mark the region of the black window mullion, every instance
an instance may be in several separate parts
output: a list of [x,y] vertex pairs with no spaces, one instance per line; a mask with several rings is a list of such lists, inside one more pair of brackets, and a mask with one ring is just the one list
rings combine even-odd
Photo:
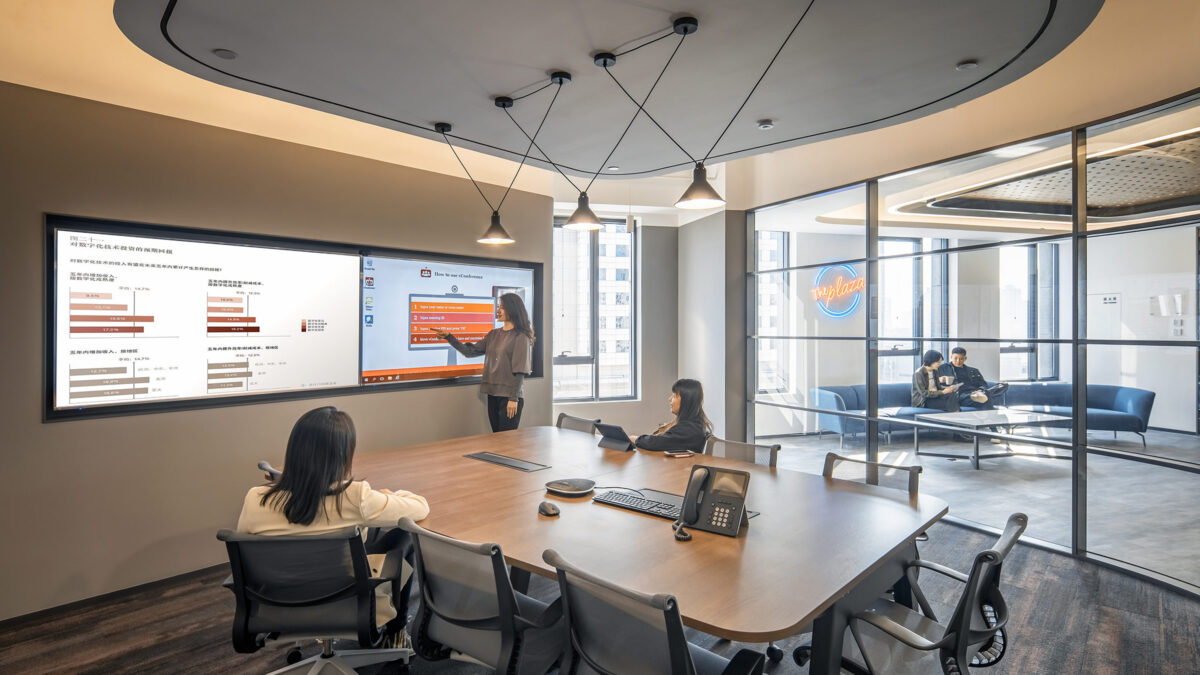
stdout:
[[[1028,250],[1028,267],[1027,338],[1038,338],[1039,308],[1038,300],[1040,293],[1040,289],[1038,285],[1038,267],[1039,259],[1036,245],[1029,245]],[[1037,350],[1030,342],[1031,349],[1026,357],[1028,377],[1029,381],[1036,381],[1038,377]]]
[[590,239],[589,264],[589,276],[591,287],[591,311],[590,334],[593,377],[592,378],[592,391],[591,400],[599,400],[599,301],[600,297],[599,282],[599,230],[591,230],[589,233]]

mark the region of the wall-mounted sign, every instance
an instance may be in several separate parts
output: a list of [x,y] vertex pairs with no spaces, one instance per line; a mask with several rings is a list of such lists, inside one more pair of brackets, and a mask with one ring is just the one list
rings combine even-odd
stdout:
[[814,280],[812,293],[819,309],[825,314],[833,318],[843,318],[853,313],[862,302],[862,293],[865,288],[865,278],[859,276],[850,265],[842,264],[822,268],[817,274]]

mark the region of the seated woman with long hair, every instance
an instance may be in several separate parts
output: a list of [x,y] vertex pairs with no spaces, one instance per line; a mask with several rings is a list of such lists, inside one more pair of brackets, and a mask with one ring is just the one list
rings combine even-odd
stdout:
[[[296,422],[289,436],[282,475],[276,481],[250,489],[245,498],[237,526],[237,531],[260,535],[322,534],[355,525],[367,528],[394,528],[403,516],[419,521],[430,513],[426,498],[404,490],[372,489],[367,482],[354,480],[350,475],[356,442],[355,428],[348,414],[330,406],[308,411]],[[412,555],[407,533],[396,528],[390,531],[372,530],[366,536],[367,554],[386,554],[386,563],[377,555],[369,556],[373,571],[384,569],[397,571],[392,583],[376,586],[376,625],[387,632],[388,640],[403,639],[409,587],[399,572],[403,566],[401,560]]]
[[668,402],[671,411],[675,416],[673,420],[658,427],[652,434],[639,436],[633,439],[636,446],[645,450],[662,451],[683,451],[702,452],[707,439],[712,432],[712,425],[703,411],[703,390],[700,382],[693,379],[679,379],[674,383]]

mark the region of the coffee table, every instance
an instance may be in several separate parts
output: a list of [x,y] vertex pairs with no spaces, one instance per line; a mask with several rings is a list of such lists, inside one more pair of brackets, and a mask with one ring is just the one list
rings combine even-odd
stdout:
[[[932,422],[975,430],[988,427],[1004,428],[1010,431],[1017,427],[1071,421],[1070,417],[1045,413],[1016,410],[1003,408],[991,410],[919,414],[913,418],[918,421]],[[980,459],[1014,456],[1014,452],[997,453],[980,455],[980,437],[974,434],[971,459],[974,470],[980,468]],[[961,459],[962,455],[928,452],[921,452],[919,444],[919,427],[914,427],[914,440],[913,447],[916,454]]]

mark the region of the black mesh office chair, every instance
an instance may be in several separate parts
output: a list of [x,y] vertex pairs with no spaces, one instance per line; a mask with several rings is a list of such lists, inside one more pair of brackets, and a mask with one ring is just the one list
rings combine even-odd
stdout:
[[415,569],[421,592],[421,604],[413,624],[414,644],[417,654],[427,660],[442,660],[456,652],[499,672],[543,675],[557,661],[561,653],[561,612],[557,604],[550,605],[513,591],[501,549],[498,545],[467,543],[426,530],[407,517],[400,520],[399,527],[412,534],[416,557]]
[[[1028,520],[1024,513],[1010,515],[1002,534],[993,547],[978,554],[968,575],[924,560],[915,560],[905,569],[922,612],[880,598],[870,608],[851,617],[850,628],[858,653],[863,657],[867,672],[873,675],[941,672],[945,675],[962,675],[970,673],[970,668],[992,666],[1004,656],[1007,640],[1005,627],[1010,613],[999,588],[999,580],[1004,560],[1026,527]],[[917,583],[918,570],[927,570],[942,574],[963,584],[963,592],[948,623],[940,623]]]
[[706,442],[703,454],[713,456],[718,456],[776,468],[778,455],[781,449],[781,445],[751,444],[726,440],[713,436],[709,436]]
[[651,596],[622,588],[574,567],[552,550],[543,552],[543,560],[556,568],[561,592],[563,613],[566,618],[566,655],[560,672],[578,675],[761,675],[765,661],[761,654],[743,648],[731,661],[686,641],[678,607],[673,596],[661,594]]
[[589,419],[571,415],[564,412],[560,412],[556,421],[556,427],[566,429],[570,429],[595,434],[596,430],[596,425],[601,421],[598,419]]
[[[235,651],[251,654],[264,646],[268,640],[316,640],[322,645],[322,653],[271,674],[291,672],[335,672],[351,675],[355,667],[399,660],[406,666],[413,653],[410,649],[376,649],[384,637],[375,622],[376,610],[375,587],[393,579],[372,577],[360,528],[352,527],[321,535],[270,536],[252,535],[222,529],[216,537],[226,545],[233,576],[229,585],[237,600],[232,634]],[[363,649],[334,651],[333,639],[355,639]],[[289,663],[299,653],[289,652]]]
[[835,478],[908,491],[910,497],[915,497],[919,492],[919,479],[923,469],[920,465],[903,466],[850,458],[829,451],[826,456],[821,475],[827,478]]
[[[903,466],[874,462],[842,456],[830,451],[826,456],[823,466],[822,475],[826,478],[833,478],[866,484],[877,485],[907,492],[911,500],[919,494],[919,479],[923,469],[920,465]],[[811,643],[804,643],[793,649],[793,660],[799,665],[804,666],[811,656]],[[917,542],[929,539],[924,532],[917,536]]]

